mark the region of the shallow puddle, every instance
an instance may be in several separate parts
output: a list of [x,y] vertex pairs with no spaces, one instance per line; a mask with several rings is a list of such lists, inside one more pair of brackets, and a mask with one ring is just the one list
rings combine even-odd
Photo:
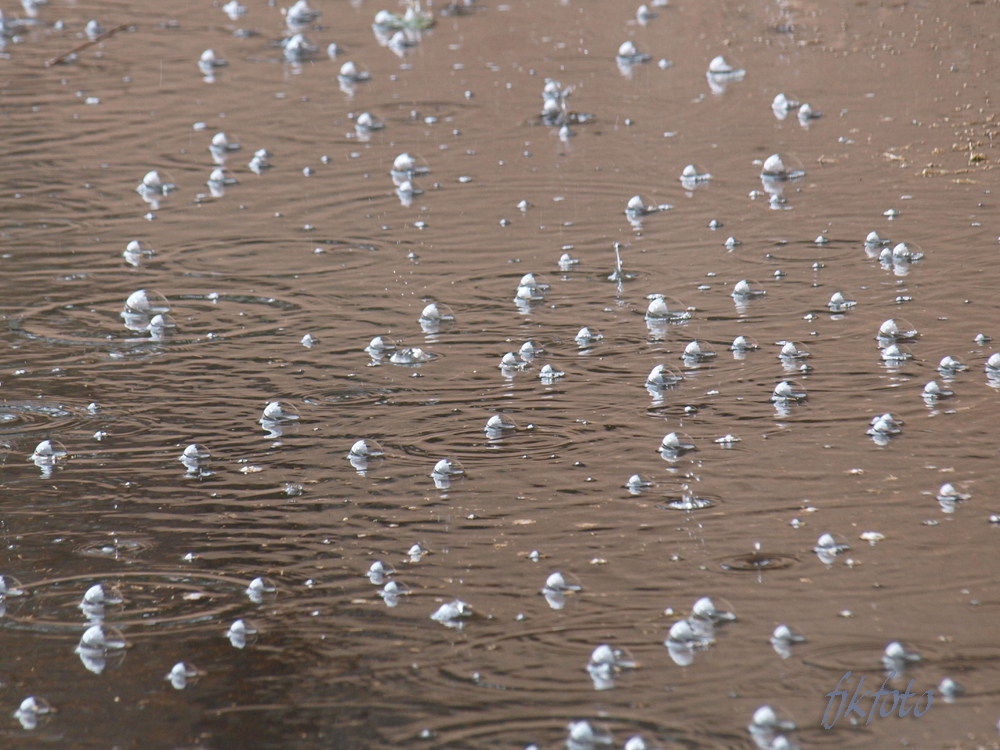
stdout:
[[[31,3],[5,9],[0,91],[4,167],[0,185],[0,576],[0,746],[15,748],[527,748],[627,748],[997,747],[1000,680],[997,469],[1000,314],[995,168],[994,39],[1000,3],[670,0],[669,4],[532,0],[385,8],[362,1],[289,8],[272,3]],[[845,672],[899,690],[936,691],[919,718],[840,716],[832,730],[821,726],[831,692]],[[44,64],[85,43],[91,18],[111,33],[64,63]]]

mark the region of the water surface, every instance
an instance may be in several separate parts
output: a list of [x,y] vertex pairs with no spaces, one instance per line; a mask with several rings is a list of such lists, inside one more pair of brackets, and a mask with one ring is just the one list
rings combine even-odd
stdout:
[[[465,15],[442,15],[400,59],[371,32],[376,4],[316,3],[323,16],[304,31],[319,53],[293,65],[275,43],[287,34],[280,6],[253,1],[235,22],[213,4],[51,2],[2,51],[3,178],[0,182],[0,422],[3,573],[24,585],[0,619],[0,728],[4,746],[87,748],[561,748],[569,721],[585,719],[611,730],[615,746],[640,733],[650,747],[753,748],[746,724],[765,702],[794,717],[801,747],[975,747],[995,744],[1000,666],[996,545],[997,385],[983,369],[1000,338],[993,140],[996,4],[674,0],[643,27],[628,2],[481,1]],[[966,692],[951,705],[938,695],[926,716],[820,728],[828,693],[846,670],[882,683],[881,649],[896,639],[923,657],[906,675],[920,693],[950,675]],[[73,651],[90,622],[77,604],[94,583],[118,587],[125,601],[104,615],[129,644],[94,675]],[[673,662],[662,641],[701,595],[729,604],[738,616],[685,668]],[[124,327],[123,303],[139,288],[165,295],[175,326],[157,333]],[[595,116],[564,138],[540,117],[546,78],[572,88],[567,109]],[[584,668],[599,643],[629,650],[639,664],[598,692]],[[875,335],[887,318],[906,319],[920,332],[902,364],[884,362]],[[772,204],[758,174],[774,152],[804,174]],[[402,151],[427,168],[408,207],[397,196],[389,168]],[[44,63],[80,44],[88,20],[131,26],[61,66]],[[212,136],[221,130],[243,150],[226,155],[225,170],[239,182],[211,196]],[[397,365],[364,352],[375,335],[432,355],[419,365]],[[863,241],[870,231],[925,255],[910,265],[870,258]],[[675,297],[692,316],[680,324],[646,324],[648,294]],[[364,574],[379,559],[408,592],[391,608]],[[10,716],[29,694],[45,698],[57,711],[30,731]],[[715,94],[704,73],[717,54],[747,73]],[[553,610],[540,590],[555,570],[583,586]],[[770,107],[779,92],[824,114],[802,126],[794,111],[780,121]],[[43,439],[63,444],[69,459],[45,472],[28,459]],[[459,598],[473,609],[460,630],[429,619],[437,607]],[[152,169],[178,188],[152,205],[134,191]],[[767,641],[781,622],[807,637],[783,660]],[[644,380],[657,363],[684,374],[676,387],[651,395]],[[545,349],[522,369],[500,370],[501,357],[530,340]],[[872,419],[889,411],[903,430],[880,446],[865,433]],[[543,299],[515,304],[520,279],[528,272],[547,277]],[[653,59],[622,75],[614,55],[626,39]],[[300,419],[262,427],[263,408],[276,399],[296,407]],[[828,566],[812,552],[824,532],[851,546]],[[786,378],[806,389],[806,400],[775,406],[771,393]],[[203,444],[212,458],[192,473],[177,459],[189,443]],[[372,76],[345,93],[336,75],[347,59]],[[947,514],[934,496],[945,481],[971,497]],[[377,440],[385,455],[363,463],[347,457],[357,439]],[[445,456],[465,467],[443,490],[430,473]],[[182,691],[163,678],[182,660],[201,673]],[[661,439],[682,432],[698,450],[661,457]],[[229,62],[205,82],[196,62],[208,47]],[[638,193],[645,204],[674,206],[630,222],[624,207]],[[239,650],[224,635],[238,617],[258,632]],[[507,414],[519,428],[491,439],[483,429],[491,415]],[[428,302],[452,308],[455,320],[420,326]],[[948,382],[934,369],[946,354],[969,365]],[[920,392],[934,378],[955,395],[927,405]],[[362,111],[386,123],[363,140],[353,126]],[[256,604],[244,592],[261,575],[277,587]],[[696,364],[680,357],[692,339],[717,356]],[[713,179],[688,187],[678,179],[688,163]],[[728,347],[741,334],[760,345],[738,360]],[[809,359],[780,360],[783,341],[797,341]],[[858,303],[842,314],[826,307],[835,291]],[[261,147],[272,167],[257,175],[246,166]],[[588,347],[573,340],[583,325],[604,335]],[[133,266],[122,254],[133,239],[147,250]],[[741,279],[765,296],[733,300]],[[635,496],[624,487],[633,473],[651,484]],[[544,363],[565,374],[547,383],[537,377]],[[618,242],[624,279],[612,282]],[[561,271],[563,252],[580,262]]]

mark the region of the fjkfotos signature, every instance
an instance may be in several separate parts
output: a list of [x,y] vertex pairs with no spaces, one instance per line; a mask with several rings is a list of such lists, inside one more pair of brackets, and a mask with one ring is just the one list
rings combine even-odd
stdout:
[[[853,712],[863,719],[867,716],[860,703],[870,693],[873,699],[865,724],[870,723],[878,707],[880,716],[887,719],[898,708],[898,716],[903,717],[909,715],[912,708],[912,715],[917,718],[922,716],[930,709],[933,699],[933,689],[928,689],[918,697],[914,704],[907,706],[907,700],[917,695],[909,691],[915,681],[911,679],[902,695],[898,690],[885,690],[885,684],[896,676],[896,671],[890,671],[879,689],[872,694],[868,689],[861,693],[865,675],[861,677],[845,711],[844,705],[848,695],[852,672],[848,671],[838,682],[834,690],[826,694],[830,699],[821,721],[824,728],[831,729],[842,714],[848,718]],[[835,700],[839,695],[840,703],[835,716],[828,722],[828,717]],[[848,689],[840,689],[846,679]],[[926,697],[926,703],[921,710],[921,701]],[[893,704],[887,708],[890,696]],[[881,700],[882,706],[878,706]]]

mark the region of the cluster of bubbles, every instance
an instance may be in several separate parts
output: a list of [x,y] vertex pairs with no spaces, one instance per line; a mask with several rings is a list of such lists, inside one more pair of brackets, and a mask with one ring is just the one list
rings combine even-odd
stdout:
[[[115,618],[127,610],[128,602],[119,587],[103,583],[96,583],[87,588],[77,606],[86,621],[86,626],[74,650],[86,670],[99,676],[109,668],[119,668],[125,660],[129,643],[121,630],[106,621],[110,618]],[[40,696],[32,695],[24,698],[13,715],[25,730],[34,730],[49,719],[56,711],[46,699]],[[178,660],[163,678],[176,690],[182,690],[195,684],[206,672],[187,662]],[[258,632],[256,625],[245,619],[236,619],[224,634],[234,648],[242,649],[255,640]],[[276,584],[268,578],[259,577],[252,580],[244,593],[254,605],[260,605],[274,598],[277,590]],[[12,576],[0,576],[0,614],[5,613],[8,601],[27,596],[30,592]]]
[[[127,605],[119,589],[98,583],[85,592],[78,606],[88,624],[75,650],[86,670],[98,674],[125,659],[127,641],[122,632],[104,621]],[[734,613],[703,596],[694,603],[689,616],[672,623],[664,644],[670,658],[681,667],[692,664],[697,654],[712,647],[721,628],[737,620]],[[120,314],[126,329],[156,341],[166,340],[176,328],[168,298],[153,289],[141,289],[128,296]],[[434,16],[411,1],[402,15],[381,9],[371,25],[378,42],[400,57],[421,42],[421,32],[434,24]],[[284,12],[288,32],[279,44],[284,60],[295,65],[315,57],[320,49],[305,34],[321,15],[304,0],[299,0]],[[542,91],[541,122],[556,129],[564,142],[574,135],[569,125],[593,121],[593,115],[573,112],[567,107],[572,88],[547,78]],[[756,746],[765,750],[793,749],[795,723],[765,704],[756,710],[747,729]],[[619,676],[640,666],[627,649],[601,644],[594,649],[585,668],[596,690],[611,690]],[[863,241],[866,254],[896,276],[903,277],[925,256],[914,243],[892,243],[871,232]],[[881,324],[875,336],[883,363],[896,366],[914,357],[908,346],[918,341],[920,333],[904,319],[890,319]],[[374,337],[366,348],[374,367],[384,363],[415,368],[435,357],[419,346],[406,346],[386,334]],[[643,318],[652,335],[662,337],[669,327],[691,321],[695,309],[662,294],[652,294]],[[805,171],[787,167],[779,153],[761,161],[760,181],[773,209],[785,209],[784,185],[803,179]],[[225,172],[226,159],[241,148],[220,131],[207,147],[215,165],[206,182],[209,192],[195,199],[219,198],[237,181]],[[407,152],[394,159],[390,174],[398,198],[406,208],[423,192],[413,181],[430,170]],[[365,574],[389,608],[397,607],[410,591],[390,564],[375,560]],[[955,394],[950,384],[969,367],[956,357],[945,356],[937,366],[943,382],[925,383],[920,394],[929,407]],[[269,438],[277,440],[301,419],[295,406],[283,400],[267,403],[258,422]],[[526,273],[514,291],[513,304],[525,314],[544,302],[551,286],[541,274]],[[530,340],[517,351],[504,352],[497,367],[508,380],[532,369],[545,349]],[[551,609],[560,611],[582,587],[571,574],[551,573],[540,590]],[[455,324],[455,315],[447,305],[429,300],[416,321],[429,341]],[[568,725],[568,750],[590,750],[613,741],[610,733],[583,720]],[[378,442],[368,437],[356,440],[345,457],[362,477],[388,455]],[[780,417],[809,400],[806,388],[796,379],[783,379],[774,386],[770,399]],[[644,384],[656,403],[686,378],[680,370],[662,362],[652,368]],[[177,187],[157,170],[148,171],[135,190],[154,211]],[[46,478],[70,457],[65,447],[55,439],[44,439],[29,457]],[[429,619],[458,631],[475,615],[471,604],[458,599],[442,602]],[[719,56],[712,59],[705,74],[712,92],[720,95],[730,83],[742,81],[746,72]],[[787,375],[808,375],[810,353],[802,343],[781,340],[778,357]],[[55,711],[42,697],[27,696],[13,715],[25,729],[33,729]],[[883,447],[902,432],[903,420],[889,412],[871,418],[866,434]],[[803,128],[823,115],[780,92],[770,106],[779,121],[794,112]],[[178,458],[190,477],[209,477],[210,452],[205,446],[191,442]],[[885,647],[881,661],[886,670],[900,673],[920,661],[920,655],[894,640]],[[688,371],[711,364],[719,356],[708,341],[692,340],[683,348],[680,361]],[[465,476],[465,469],[456,457],[438,459],[430,473],[437,489],[445,490]],[[698,449],[694,441],[684,433],[670,432],[660,441],[659,454],[671,463]],[[615,63],[626,78],[652,58],[627,40],[618,48]],[[644,219],[672,208],[669,204],[648,205],[637,194],[627,201],[624,213],[634,228],[641,228]],[[739,313],[768,294],[759,283],[742,278],[730,293]],[[831,565],[851,547],[828,532],[819,536],[813,551],[824,564]],[[256,640],[260,629],[251,620],[236,619],[224,634],[234,648],[242,649]],[[490,415],[483,428],[488,440],[503,440],[522,429],[509,414]],[[782,623],[774,629],[769,642],[783,659],[806,638]],[[194,683],[204,672],[180,660],[164,678],[178,691]],[[349,60],[339,68],[338,83],[347,94],[371,77]],[[943,511],[950,514],[970,496],[946,482],[935,496]],[[244,593],[257,606],[274,596],[278,587],[267,578],[254,578]],[[712,180],[712,174],[689,163],[677,178],[689,192]],[[227,62],[209,48],[198,59],[199,71],[209,83]],[[600,345],[604,337],[595,327],[582,326],[573,340],[584,354]],[[155,254],[152,248],[136,240],[129,242],[123,255],[130,265],[140,266]],[[355,117],[355,134],[362,140],[386,126],[366,111]],[[0,576],[0,608],[25,592],[17,580]],[[738,360],[761,348],[749,335],[735,337],[729,349]],[[857,303],[838,290],[825,306],[839,316],[852,310]],[[247,167],[258,175],[269,167],[270,153],[262,148],[255,152]],[[987,380],[1000,389],[1000,352],[985,362]],[[537,378],[550,385],[566,374],[548,362],[538,368]],[[711,504],[691,495],[672,505],[688,512]],[[233,21],[247,14],[247,8],[232,0],[221,8]],[[616,244],[616,266],[609,279],[620,284],[628,278]],[[938,688],[947,697],[959,696],[963,689],[947,677]],[[640,493],[650,484],[635,474],[626,483],[630,492]],[[643,4],[635,16],[644,25],[657,17],[657,13]],[[624,750],[646,750],[646,741],[639,735],[626,741]],[[417,562],[428,552],[416,544],[408,550],[409,562]],[[579,262],[566,253],[558,260],[561,271],[570,270]],[[95,20],[84,31],[92,41],[105,32]],[[0,40],[20,24],[0,20]],[[728,434],[714,442],[730,446],[740,439]],[[24,0],[29,17],[38,16],[34,2]],[[730,252],[741,244],[731,236],[724,244]],[[331,42],[326,54],[335,59],[341,50]],[[457,14],[468,5],[448,6]],[[653,0],[653,7],[666,5],[665,0]],[[310,347],[314,340],[307,336],[302,343]]]

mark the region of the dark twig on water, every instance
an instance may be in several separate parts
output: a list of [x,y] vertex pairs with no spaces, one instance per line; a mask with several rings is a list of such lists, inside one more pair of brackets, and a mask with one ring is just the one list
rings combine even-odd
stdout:
[[69,58],[79,52],[103,41],[118,32],[129,28],[129,24],[122,24],[103,33],[93,39],[78,46],[66,53],[48,60],[45,63],[45,67],[63,63]]

